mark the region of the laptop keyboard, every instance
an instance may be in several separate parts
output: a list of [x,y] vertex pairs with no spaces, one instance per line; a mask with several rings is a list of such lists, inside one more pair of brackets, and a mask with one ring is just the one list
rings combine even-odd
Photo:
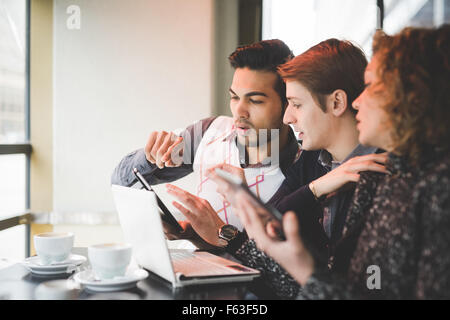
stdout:
[[200,252],[194,253],[187,251],[180,252],[179,250],[170,253],[175,273],[180,273],[186,276],[203,276],[226,275],[236,274],[242,272],[233,265],[236,265],[232,261],[226,260],[220,257],[209,254],[205,252]]

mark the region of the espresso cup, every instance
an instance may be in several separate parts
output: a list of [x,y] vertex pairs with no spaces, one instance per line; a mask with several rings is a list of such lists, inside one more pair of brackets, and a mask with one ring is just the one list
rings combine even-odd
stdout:
[[54,262],[60,262],[66,260],[69,256],[73,247],[74,241],[74,234],[69,232],[67,233],[48,232],[35,235],[34,240],[35,249],[37,254],[40,259],[42,265],[49,265]]
[[96,277],[102,280],[107,279],[111,279],[124,276],[127,268],[131,260],[132,248],[130,244],[114,243],[110,243],[108,244],[99,244],[88,247],[88,256],[93,271]]

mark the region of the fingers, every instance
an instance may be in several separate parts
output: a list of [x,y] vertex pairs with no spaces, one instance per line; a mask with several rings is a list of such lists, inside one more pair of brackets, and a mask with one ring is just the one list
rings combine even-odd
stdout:
[[178,234],[171,225],[162,220],[163,229],[166,237],[169,240],[177,240],[179,239]]
[[172,202],[172,204],[189,220],[190,220],[194,218],[195,220],[195,215],[193,215],[191,211],[179,203],[175,201]]
[[223,178],[216,174],[216,172],[212,169],[208,169],[206,176],[214,181],[220,188],[225,189],[229,186],[229,183]]
[[215,166],[223,170],[232,174],[235,174],[240,175],[240,173],[242,170],[242,168],[237,167],[230,164],[225,163],[219,164],[221,165]]
[[191,227],[190,222],[185,220],[180,220],[182,221],[178,221],[179,225],[183,228],[183,231],[181,232],[185,233],[188,232]]
[[231,203],[233,203],[233,189],[226,180],[217,175],[211,175],[210,178],[215,182],[217,186],[216,190],[220,195],[223,201],[227,201]]
[[215,169],[220,169],[229,173],[237,176],[243,178],[241,177],[245,177],[244,171],[242,168],[234,166],[230,164],[224,163],[222,163],[211,167],[207,170],[207,174],[215,174]]
[[286,238],[286,240],[290,242],[295,242],[298,246],[300,243],[302,248],[303,246],[303,242],[300,235],[300,229],[298,219],[296,215],[293,211],[289,211],[284,214],[283,219],[283,228]]
[[167,239],[170,240],[189,239],[190,235],[188,231],[189,229],[190,223],[187,221],[180,221],[178,222],[183,229],[184,230],[180,232],[177,230],[171,225],[163,220],[161,220],[162,222],[164,232]]
[[388,158],[388,157],[387,153],[384,153],[380,154],[370,154],[362,156],[358,156],[353,158],[348,161],[350,163],[364,163],[375,162],[381,164],[385,164]]
[[245,227],[249,236],[260,241],[264,241],[267,237],[264,224],[259,213],[253,203],[249,201],[246,197],[240,197],[239,202],[239,209],[241,213]]
[[385,166],[381,164],[375,162],[371,160],[366,160],[361,162],[350,164],[347,166],[346,171],[349,172],[354,173],[358,173],[364,171],[373,171],[377,172],[386,173],[388,172]]
[[237,207],[236,213],[243,224],[247,230],[247,232],[249,235],[250,237],[249,231],[250,233],[251,222],[247,213],[246,208],[246,204],[245,199],[242,199],[238,194],[237,198],[236,209]]
[[164,166],[163,156],[164,156],[166,152],[169,148],[173,141],[172,140],[173,136],[169,133],[170,134],[166,134],[164,138],[161,138],[162,142],[156,152],[156,163],[159,168],[163,168]]
[[[202,198],[200,198],[182,189],[170,184],[166,184],[167,192],[175,197],[186,206],[189,211],[190,212],[186,212],[186,217],[191,221],[196,218],[199,218],[200,212],[209,212],[214,211],[208,201]],[[185,213],[181,210],[180,210],[183,214]]]
[[275,239],[279,239],[281,234],[281,227],[279,223],[274,221],[269,221],[266,225],[266,229],[267,233],[270,237]]
[[181,165],[182,163],[182,159],[184,147],[184,141],[182,137],[177,137],[167,150],[165,154],[162,156],[162,160],[164,163],[166,167],[177,167]]
[[[165,131],[159,132],[152,132],[149,137],[147,143],[145,147],[145,152],[147,160],[153,164],[155,164],[161,169],[166,166],[167,162],[168,166],[178,166],[182,164],[182,160],[175,156],[175,152],[178,152],[182,157],[183,151],[183,138],[177,136],[172,133],[169,133]],[[176,164],[173,160],[177,158]]]
[[151,154],[151,151],[156,141],[158,134],[158,132],[152,132],[149,136],[147,143],[144,149],[146,157],[147,160],[153,164],[157,163],[156,162],[156,158],[155,160]]
[[215,165],[211,167],[207,170],[208,172],[213,171],[218,168],[231,173],[230,168],[230,167],[234,167],[225,163],[221,163],[216,165]]
[[163,220],[161,220],[163,225],[164,233],[167,239],[170,240],[180,240],[182,239],[191,240],[193,235],[192,227],[190,222],[186,220],[178,221],[178,222],[183,230],[184,231],[179,231]]
[[184,200],[192,198],[198,198],[187,191],[186,191],[174,185],[170,184],[166,184],[166,188],[168,192],[169,193],[179,198]]
[[175,197],[185,205],[189,207],[192,210],[197,199],[197,197],[182,189],[170,184],[166,185],[167,192]]
[[164,142],[164,141],[167,136],[167,132],[163,131],[162,132],[158,132],[157,135],[156,139],[152,147],[150,152],[151,156],[154,160],[154,162],[153,163],[157,165],[160,169],[161,168],[160,163],[158,163],[157,153],[159,149]]
[[206,176],[216,181],[216,179],[220,181],[226,181],[218,175],[217,174],[215,170],[217,169],[221,169],[224,170],[222,168],[224,164],[223,163],[211,167],[206,170]]
[[223,163],[217,165],[215,165],[211,167],[206,170],[206,175],[215,175],[215,169],[217,168],[222,169]]
[[365,171],[371,171],[383,173],[389,173],[385,166],[387,159],[387,152],[382,154],[371,154],[363,156],[354,157],[343,164],[341,169],[347,174],[349,174],[350,181],[359,181],[359,175],[353,175],[360,172]]

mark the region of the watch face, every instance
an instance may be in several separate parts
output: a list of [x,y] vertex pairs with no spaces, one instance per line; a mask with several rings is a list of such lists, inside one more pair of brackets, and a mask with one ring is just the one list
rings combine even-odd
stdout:
[[235,227],[231,225],[224,225],[220,230],[220,235],[224,238],[228,240],[230,240],[234,238],[238,232],[238,229]]

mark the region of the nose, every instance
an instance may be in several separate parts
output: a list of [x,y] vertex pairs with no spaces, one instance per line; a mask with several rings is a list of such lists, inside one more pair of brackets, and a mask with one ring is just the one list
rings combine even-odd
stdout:
[[289,124],[293,124],[297,122],[297,120],[294,114],[293,109],[289,104],[286,108],[283,119],[283,123],[289,125]]
[[359,110],[361,96],[362,94],[360,95],[353,101],[352,106],[355,110]]
[[235,118],[241,119],[241,118],[245,119],[249,119],[249,117],[248,104],[243,100],[245,99],[241,99],[235,106],[234,111],[235,115],[234,113]]

